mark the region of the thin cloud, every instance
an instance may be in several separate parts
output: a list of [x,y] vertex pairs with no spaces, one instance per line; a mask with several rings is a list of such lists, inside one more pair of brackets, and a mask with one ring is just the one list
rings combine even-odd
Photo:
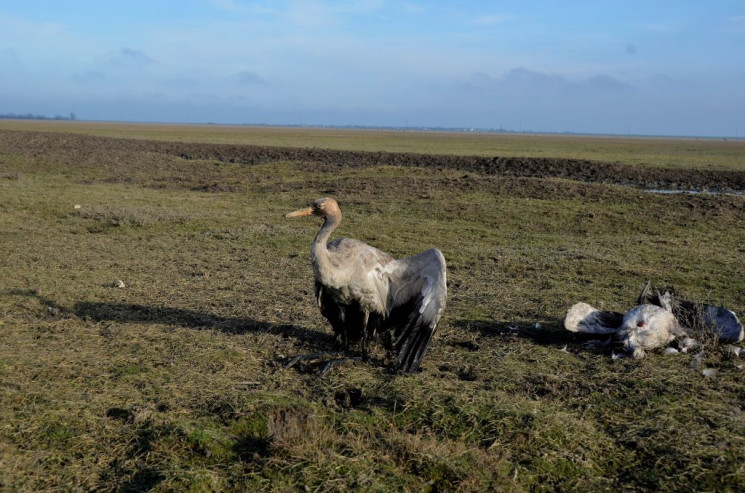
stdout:
[[514,68],[500,77],[494,77],[488,74],[479,72],[473,74],[464,82],[460,84],[460,88],[468,92],[487,93],[553,94],[559,92],[575,92],[581,94],[590,91],[594,93],[612,93],[631,89],[630,85],[609,75],[599,74],[577,79],[572,79],[553,73],[547,73],[521,68]]
[[674,78],[667,74],[662,73],[658,73],[652,75],[646,79],[645,83],[650,87],[660,89],[664,89],[668,88],[677,82]]
[[246,8],[235,0],[209,0],[209,3],[218,9],[230,12],[242,12],[246,10]]
[[157,61],[150,57],[143,51],[125,47],[118,50],[107,52],[103,57],[105,61],[111,64],[122,67],[142,67],[160,64]]
[[640,27],[646,31],[658,34],[669,34],[678,30],[678,26],[672,23],[658,22],[656,23],[652,22],[643,24]]
[[53,22],[34,22],[0,13],[0,29],[7,35],[13,35],[20,34],[24,37],[30,37],[47,39],[51,39],[65,34],[65,29],[61,24]]
[[548,87],[558,88],[566,85],[567,83],[565,79],[559,75],[540,72],[523,68],[516,68],[505,72],[501,77],[496,77],[486,73],[478,72],[471,74],[465,81],[460,84],[461,89],[468,91],[485,92],[501,92],[507,90],[534,88],[550,88]]
[[6,48],[4,49],[0,49],[0,68],[14,70],[21,69],[23,65],[16,51],[11,49]]
[[243,85],[263,85],[267,84],[266,80],[256,73],[251,71],[242,71],[235,74],[229,78],[229,80],[238,84]]
[[515,86],[546,87],[556,87],[566,84],[565,79],[559,75],[539,72],[522,68],[517,68],[508,72],[503,78],[503,82],[509,85]]
[[101,84],[107,82],[108,78],[107,74],[103,72],[94,70],[73,74],[71,78],[73,82],[80,84]]
[[485,26],[490,26],[504,23],[509,21],[513,19],[514,17],[508,14],[496,13],[487,14],[474,18],[471,22],[471,24]]
[[482,72],[475,72],[469,76],[467,80],[463,81],[459,85],[464,91],[476,91],[481,92],[490,90],[498,85],[498,80],[490,75]]
[[728,18],[728,28],[730,28],[736,32],[743,32],[745,29],[745,15],[736,15]]
[[404,2],[401,4],[401,8],[406,12],[411,13],[421,13],[426,11],[426,8],[422,5],[410,2]]
[[331,11],[326,6],[321,3],[312,1],[302,1],[298,2],[294,2],[286,13],[288,20],[294,24],[303,27],[313,27],[317,28],[330,26],[336,23]]
[[384,0],[359,0],[351,2],[342,2],[338,4],[312,0],[297,0],[292,2],[286,12],[286,17],[288,21],[298,26],[308,28],[324,28],[342,24],[351,18],[360,15],[367,15],[382,9],[385,5]]
[[625,91],[632,88],[630,85],[614,77],[608,75],[604,75],[593,75],[580,83],[580,87],[582,87],[598,91],[607,92],[612,92]]

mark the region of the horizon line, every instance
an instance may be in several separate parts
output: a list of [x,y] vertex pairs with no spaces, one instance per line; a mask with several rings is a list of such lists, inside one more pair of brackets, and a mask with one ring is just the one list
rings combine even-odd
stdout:
[[364,124],[278,123],[220,123],[207,121],[203,122],[193,122],[130,120],[102,120],[73,118],[60,116],[48,117],[44,115],[22,114],[0,114],[0,120],[67,122],[99,123],[145,124],[227,126],[259,127],[344,129],[433,132],[497,134],[532,135],[559,135],[611,137],[646,138],[665,138],[731,140],[744,141],[745,136],[740,136],[738,131],[733,135],[709,135],[649,133],[618,132],[614,133],[603,132],[559,131],[532,130],[528,129],[515,130],[503,128],[429,125],[412,126],[408,125],[368,125]]

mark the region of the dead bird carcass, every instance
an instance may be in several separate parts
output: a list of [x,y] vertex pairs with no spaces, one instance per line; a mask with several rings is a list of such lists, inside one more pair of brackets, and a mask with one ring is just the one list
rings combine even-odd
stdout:
[[699,328],[723,341],[736,342],[742,341],[745,335],[742,324],[734,312],[724,307],[679,300],[669,287],[661,291],[655,288],[648,282],[637,300],[637,305],[624,314],[599,310],[586,303],[577,303],[568,310],[564,323],[566,329],[573,332],[593,334],[610,334],[617,341],[623,344],[624,349],[636,358],[643,357],[647,351],[666,346],[677,338],[683,351],[698,343],[690,337]]

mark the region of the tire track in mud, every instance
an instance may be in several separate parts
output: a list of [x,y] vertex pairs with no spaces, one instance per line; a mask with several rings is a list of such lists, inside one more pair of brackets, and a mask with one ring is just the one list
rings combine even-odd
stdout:
[[187,143],[90,136],[77,134],[46,132],[0,131],[0,154],[9,151],[35,155],[51,153],[61,158],[104,152],[122,152],[162,154],[187,160],[207,160],[252,165],[283,161],[305,162],[337,168],[378,166],[382,165],[433,168],[447,168],[498,176],[544,178],[554,177],[585,182],[616,184],[652,189],[679,190],[705,190],[732,193],[745,193],[745,172],[732,170],[716,170],[657,168],[598,161],[554,158],[492,157],[404,153],[331,150],[316,148],[301,148],[219,144]]

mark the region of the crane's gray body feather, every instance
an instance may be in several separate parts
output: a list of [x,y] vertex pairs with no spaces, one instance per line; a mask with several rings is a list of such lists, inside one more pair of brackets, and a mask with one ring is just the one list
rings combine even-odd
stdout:
[[313,212],[305,214],[323,215],[325,220],[312,245],[311,258],[315,278],[314,292],[322,314],[330,323],[340,345],[346,347],[361,340],[365,341],[381,336],[389,349],[395,353],[397,368],[404,372],[413,372],[418,368],[424,356],[444,310],[447,296],[446,263],[440,250],[433,249],[402,259],[395,259],[387,253],[357,240],[345,238],[328,241],[331,234],[341,222],[341,213],[334,199],[318,199],[310,208]]

